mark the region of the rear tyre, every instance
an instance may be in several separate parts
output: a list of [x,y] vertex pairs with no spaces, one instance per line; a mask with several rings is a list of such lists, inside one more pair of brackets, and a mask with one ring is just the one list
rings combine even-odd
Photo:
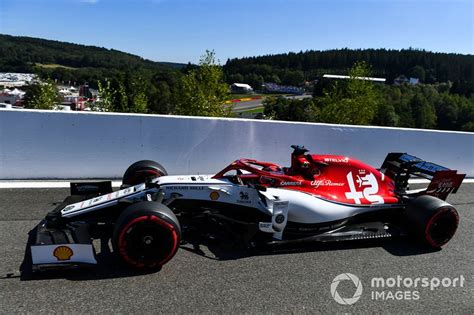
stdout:
[[112,241],[114,251],[120,258],[124,262],[132,268],[146,270],[154,270],[159,269],[172,258],[173,258],[177,251],[180,243],[181,235],[179,222],[174,214],[169,208],[162,204],[151,202],[141,202],[132,205],[125,209],[118,219],[115,225]]
[[439,248],[446,244],[454,235],[457,229],[459,222],[459,215],[453,206],[439,199],[432,196],[425,195],[416,198],[413,202],[409,204],[406,213],[412,233],[425,244],[433,248]]
[[124,186],[131,186],[150,181],[161,176],[166,176],[168,174],[164,167],[160,164],[154,161],[148,160],[143,160],[136,162],[128,167],[123,176],[123,180],[122,181]]

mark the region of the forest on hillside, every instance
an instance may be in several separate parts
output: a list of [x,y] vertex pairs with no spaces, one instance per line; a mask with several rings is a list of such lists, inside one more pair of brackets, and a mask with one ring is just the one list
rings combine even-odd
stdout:
[[133,68],[139,66],[144,66],[152,68],[159,68],[160,64],[134,55],[107,48],[69,43],[58,41],[27,37],[3,35],[0,35],[0,65],[4,72],[6,67],[17,68],[23,66],[28,67],[28,65],[33,63],[48,64],[58,64],[66,67],[77,68],[87,67],[98,68],[111,68],[120,69]]
[[[416,49],[389,50],[385,49],[338,49],[334,50],[317,51],[313,50],[280,54],[230,59],[223,66],[226,83],[241,82],[248,83],[257,88],[264,82],[271,82],[297,86],[303,85],[305,81],[312,81],[319,78],[324,74],[346,74],[356,61],[363,61],[371,65],[373,76],[386,78],[389,83],[401,75],[416,77],[423,83],[452,82],[458,93],[468,96],[474,92],[474,56],[450,53],[439,53]],[[81,83],[87,81],[96,87],[95,81],[105,77],[111,77],[127,71],[146,72],[151,75],[164,71],[172,70],[176,73],[181,70],[188,71],[192,65],[150,61],[135,55],[111,49],[29,37],[4,35],[0,34],[0,72],[35,72],[53,79]]]
[[450,53],[439,53],[416,49],[391,50],[383,49],[338,49],[336,50],[316,51],[312,50],[298,53],[291,52],[282,54],[229,59],[224,66],[224,70],[230,81],[237,81],[257,85],[261,82],[273,82],[291,85],[301,85],[305,81],[310,81],[320,78],[324,74],[347,74],[352,65],[360,60],[372,65],[372,76],[386,78],[388,83],[392,83],[395,78],[401,75],[418,78],[423,83],[431,84],[439,82],[452,82],[456,93],[468,96],[474,92],[474,56]]
[[[36,99],[49,99],[55,101],[54,83],[61,83],[78,85],[88,82],[91,87],[98,89],[104,102],[95,109],[109,111],[208,116],[232,115],[222,106],[228,98],[228,84],[236,82],[247,83],[258,89],[264,81],[302,87],[314,97],[302,101],[279,98],[268,98],[265,103],[265,114],[262,118],[271,119],[352,124],[366,124],[405,127],[474,131],[474,56],[448,53],[437,53],[414,49],[397,50],[375,49],[354,50],[348,49],[313,51],[231,59],[221,66],[216,63],[214,51],[207,51],[198,65],[159,63],[116,50],[27,37],[0,35],[0,72],[34,72],[50,84],[51,89]],[[386,84],[374,85],[368,82],[364,85],[352,79],[346,82],[329,82],[320,79],[323,74],[352,74],[363,65],[361,75],[387,78]],[[407,84],[393,85],[393,79],[401,75],[418,78],[421,84],[414,86]],[[47,90],[44,86],[30,89],[29,100],[35,99],[35,92]]]
[[37,38],[18,36],[13,36],[0,34],[0,72],[13,72],[36,73],[43,77],[48,77],[56,80],[80,84],[90,82],[96,87],[96,81],[108,77],[113,77],[127,71],[154,73],[160,71],[170,70],[183,66],[179,64],[154,62],[138,56],[116,50],[100,47],[83,45]]

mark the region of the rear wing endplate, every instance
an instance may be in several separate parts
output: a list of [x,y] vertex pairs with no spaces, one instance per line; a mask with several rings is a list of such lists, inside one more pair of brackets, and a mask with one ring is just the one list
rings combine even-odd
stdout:
[[440,199],[445,200],[450,193],[456,193],[462,182],[466,174],[457,174],[457,170],[451,170],[443,166],[430,162],[425,161],[415,156],[405,153],[389,153],[385,159],[380,170],[383,173],[394,180],[398,191],[403,190],[408,186],[408,179],[415,177],[419,177],[431,180],[424,194],[432,195]]

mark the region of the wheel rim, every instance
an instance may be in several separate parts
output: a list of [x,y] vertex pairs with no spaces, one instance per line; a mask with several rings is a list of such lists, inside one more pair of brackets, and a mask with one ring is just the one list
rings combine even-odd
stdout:
[[178,243],[178,237],[175,227],[163,219],[153,215],[137,217],[128,223],[120,232],[118,246],[120,256],[128,263],[139,268],[147,268],[160,267],[172,258],[177,249]]
[[434,247],[440,247],[446,244],[454,235],[458,227],[459,219],[457,212],[451,208],[442,208],[436,213],[432,217],[429,221],[427,225],[425,230],[425,234],[426,238],[430,245]]

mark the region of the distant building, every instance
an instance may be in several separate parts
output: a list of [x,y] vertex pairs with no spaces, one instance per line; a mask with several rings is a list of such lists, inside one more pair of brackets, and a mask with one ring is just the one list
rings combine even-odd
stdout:
[[17,105],[21,104],[21,100],[22,100],[25,94],[25,92],[16,88],[12,90],[6,88],[0,92],[0,103],[4,103],[13,105]]
[[[364,80],[370,81],[383,83],[387,81],[386,80],[385,78],[367,77],[354,77],[355,79]],[[325,74],[324,73],[323,78],[330,79],[349,79],[352,77],[344,75],[339,75]]]
[[17,106],[5,103],[0,103],[0,109],[23,109],[23,107],[19,106]]
[[300,88],[292,86],[287,86],[281,85],[274,83],[269,83],[267,82],[263,84],[264,92],[267,93],[278,93],[295,94],[300,95],[304,93],[304,90]]
[[86,82],[85,84],[80,86],[79,91],[79,96],[81,96],[87,98],[91,98],[92,96],[90,92],[89,86]]
[[394,85],[401,85],[405,83],[408,83],[409,82],[408,78],[404,75],[402,75],[398,76],[398,77],[394,79]]
[[401,75],[394,79],[394,85],[399,85],[406,84],[415,85],[419,84],[419,80],[418,78],[414,78],[412,77],[408,78],[404,75]]
[[67,111],[71,111],[71,106],[67,104],[61,104],[59,105],[54,105],[53,110]]
[[24,86],[30,84],[35,80],[37,79],[37,75],[30,73],[18,73],[0,72],[0,86],[7,87],[19,87]]
[[253,88],[250,85],[242,83],[234,83],[230,86],[232,94],[233,93],[249,93],[253,92]]

